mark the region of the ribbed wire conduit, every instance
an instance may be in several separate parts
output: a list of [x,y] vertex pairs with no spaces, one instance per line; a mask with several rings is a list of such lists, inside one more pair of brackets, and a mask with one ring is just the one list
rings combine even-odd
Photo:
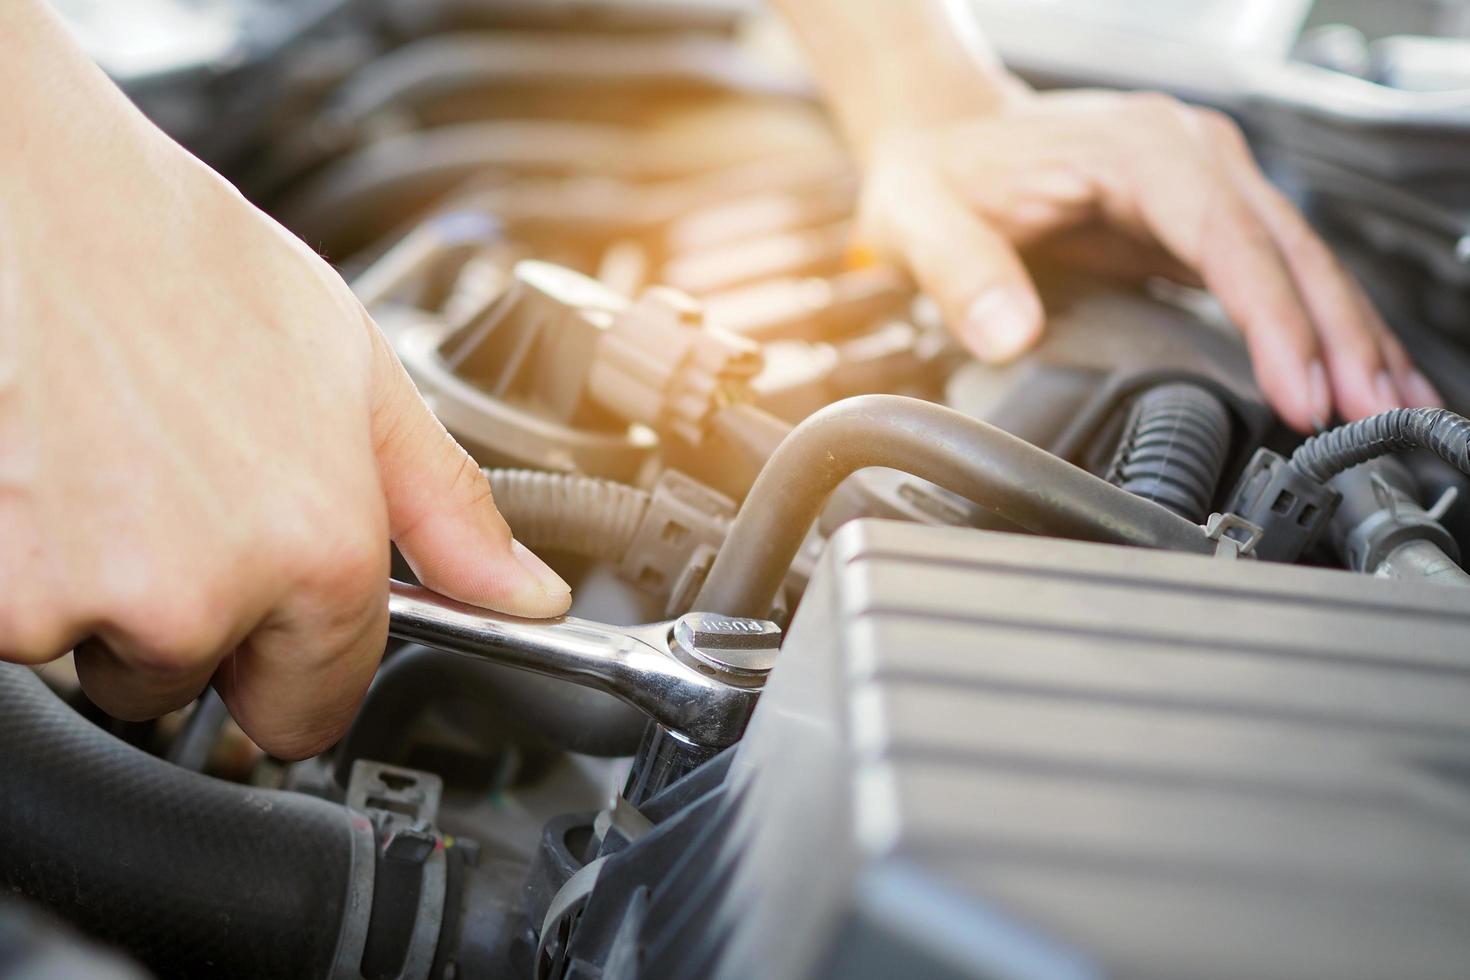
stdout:
[[1136,400],[1107,479],[1123,489],[1157,503],[1196,523],[1203,523],[1208,516],[1231,444],[1231,418],[1218,396],[1192,383],[1169,383],[1152,388]]
[[524,469],[503,468],[486,470],[496,505],[517,539],[533,551],[548,550],[563,551],[602,561],[617,562],[624,556],[649,505],[650,494],[641,489],[593,477]]
[[1291,457],[1291,465],[1299,471],[1324,483],[1348,468],[1387,454],[1422,448],[1428,449],[1470,476],[1470,420],[1446,409],[1429,408],[1396,409],[1347,424],[1308,439]]

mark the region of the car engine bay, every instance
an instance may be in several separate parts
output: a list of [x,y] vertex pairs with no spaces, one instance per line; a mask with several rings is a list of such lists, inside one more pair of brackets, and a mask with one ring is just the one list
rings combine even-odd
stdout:
[[[429,593],[395,560],[388,652],[350,731],[322,756],[287,764],[252,747],[214,693],[156,723],[118,723],[88,704],[64,668],[0,667],[0,880],[28,906],[0,909],[1,976],[621,979],[670,977],[1454,977],[1470,971],[1470,576],[1460,565],[1470,534],[1470,7],[1424,0],[1392,6],[1332,0],[1295,4],[1234,75],[1157,76],[1132,52],[1208,38],[1228,3],[1111,27],[1118,54],[1078,53],[1067,36],[1025,31],[1028,3],[992,0],[1005,61],[1034,84],[1154,86],[1231,112],[1261,160],[1363,284],[1446,401],[1295,435],[1265,405],[1238,334],[1205,292],[1155,280],[1121,285],[1033,256],[1049,327],[1039,348],[1003,368],[972,361],[904,272],[852,244],[859,174],[803,76],[747,3],[670,0],[425,0],[157,3],[137,6],[175,33],[167,57],[123,45],[105,4],[57,4],[143,110],[341,270],[439,419],[485,470],[506,522],[574,587],[572,615],[547,625],[484,612]],[[57,923],[97,943],[79,951]]]

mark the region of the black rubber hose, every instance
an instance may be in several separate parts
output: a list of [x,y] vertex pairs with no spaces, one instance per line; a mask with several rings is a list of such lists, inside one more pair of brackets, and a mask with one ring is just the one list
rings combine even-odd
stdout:
[[1143,393],[1135,400],[1107,480],[1127,491],[1165,507],[1192,522],[1203,523],[1211,512],[1211,506],[1231,446],[1232,426],[1230,414],[1219,397],[1198,385],[1182,382],[1159,385]]
[[1290,463],[1297,471],[1322,483],[1353,466],[1387,454],[1424,448],[1430,450],[1465,474],[1470,475],[1470,420],[1446,409],[1430,408],[1406,408],[1393,410],[1346,424],[1308,439],[1291,457]]
[[555,550],[613,563],[620,561],[628,549],[650,502],[650,493],[635,487],[587,476],[522,469],[486,469],[495,502],[519,541],[534,551]]
[[839,401],[815,413],[791,431],[766,463],[735,519],[693,608],[735,616],[764,617],[806,534],[830,494],[843,479],[863,467],[880,466],[906,471],[968,498],[1025,529],[1051,536],[1213,554],[1214,545],[1198,526],[1153,503],[1140,498],[991,425],[928,402],[893,395],[868,395]]
[[254,789],[189,772],[119,742],[66,707],[28,668],[0,663],[0,891],[10,889],[39,903],[94,937],[127,950],[162,978],[211,976],[215,978],[324,977],[329,973],[347,899],[353,830],[346,808],[300,794]]
[[72,930],[65,928],[37,908],[0,895],[0,980],[65,980],[70,977],[88,980],[148,980],[141,968],[127,961],[116,951],[95,946]]

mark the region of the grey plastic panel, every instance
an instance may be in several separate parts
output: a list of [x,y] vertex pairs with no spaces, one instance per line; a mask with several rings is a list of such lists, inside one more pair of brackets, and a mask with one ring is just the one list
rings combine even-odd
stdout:
[[729,845],[741,852],[718,918],[727,935],[721,977],[1470,977],[1470,598],[1465,593],[1325,570],[1210,559],[994,533],[858,521],[836,535],[816,574],[731,774],[741,804]]

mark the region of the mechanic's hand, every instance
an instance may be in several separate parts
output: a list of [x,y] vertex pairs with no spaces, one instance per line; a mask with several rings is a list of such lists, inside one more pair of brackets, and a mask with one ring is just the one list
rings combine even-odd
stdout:
[[1003,106],[969,119],[889,132],[871,142],[864,208],[864,242],[903,259],[969,348],[986,362],[1006,362],[1035,344],[1043,331],[1043,310],[1017,250],[1044,243],[1094,266],[1127,273],[1159,273],[1208,286],[1245,334],[1260,386],[1288,424],[1304,432],[1331,419],[1333,407],[1350,419],[1404,405],[1439,404],[1438,395],[1412,363],[1358,286],[1289,202],[1261,175],[1239,130],[1227,117],[1158,95],[1079,92],[1045,94],[1011,91]]
[[[429,413],[382,336],[331,267],[146,122],[90,65],[75,66],[71,49],[52,50],[48,69],[63,77],[36,128],[17,130],[29,155],[0,162],[0,658],[38,665],[76,647],[76,666],[88,697],[120,719],[144,719],[186,704],[213,679],[239,723],[262,747],[284,757],[302,757],[327,747],[347,724],[384,651],[390,536],[428,587],[468,602],[532,618],[563,613],[570,601],[568,585],[513,539],[478,468]],[[29,24],[45,39],[51,27],[39,20]]]

